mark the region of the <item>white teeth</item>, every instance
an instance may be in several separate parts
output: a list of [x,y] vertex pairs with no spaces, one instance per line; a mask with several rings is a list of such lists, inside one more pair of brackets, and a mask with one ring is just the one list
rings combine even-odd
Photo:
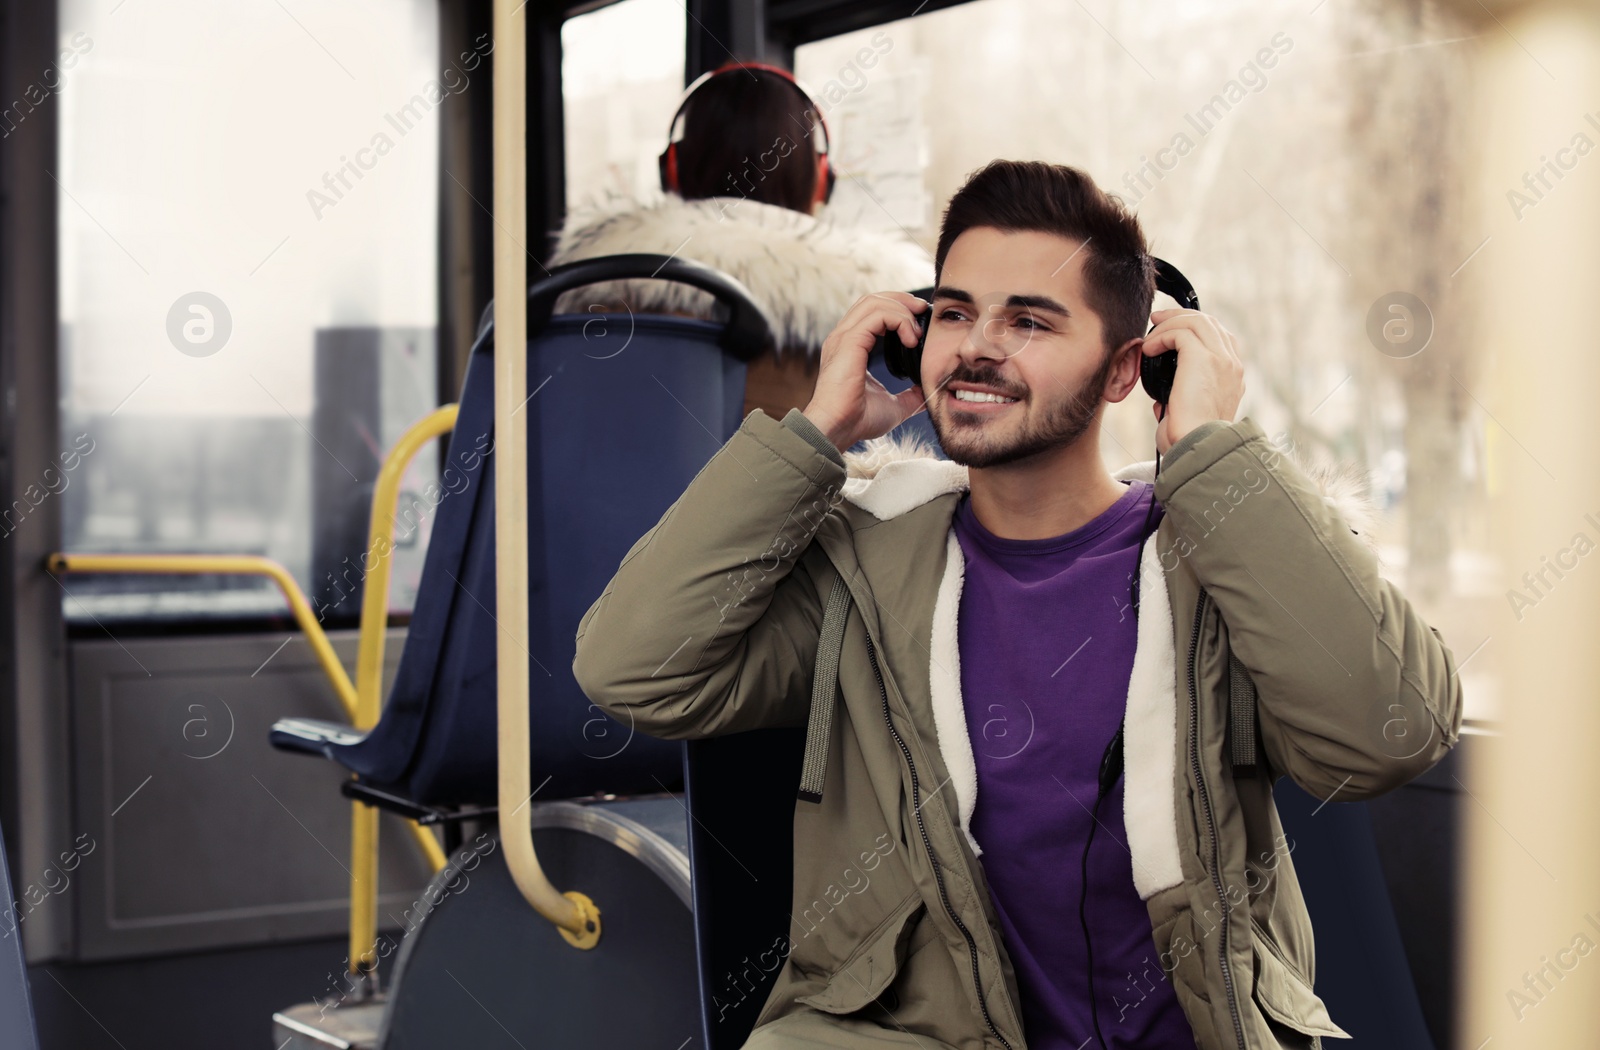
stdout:
[[1016,401],[1016,398],[1007,397],[985,392],[977,392],[963,389],[959,389],[954,392],[955,399],[971,402],[987,402],[1010,403]]

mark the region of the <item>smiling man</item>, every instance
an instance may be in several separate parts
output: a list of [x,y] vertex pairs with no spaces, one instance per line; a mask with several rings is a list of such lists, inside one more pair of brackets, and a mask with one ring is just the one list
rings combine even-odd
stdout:
[[[940,232],[934,302],[891,291],[858,300],[826,340],[814,399],[779,422],[756,410],[627,558],[580,625],[574,674],[597,705],[657,736],[696,738],[768,726],[808,726],[805,773],[794,815],[794,929],[748,1048],[1294,1048],[1343,1035],[1311,988],[1312,933],[1271,795],[1280,774],[1322,798],[1361,799],[1392,789],[1431,767],[1458,739],[1461,699],[1450,650],[1379,570],[1353,506],[1278,452],[1249,418],[1234,423],[1245,375],[1235,338],[1213,317],[1191,310],[1151,311],[1154,267],[1136,219],[1075,168],[998,160],[976,173],[949,203]],[[1130,394],[1144,353],[1179,352],[1172,394],[1155,430],[1161,461],[1110,472],[1098,452],[1104,406]],[[880,332],[914,346],[922,315],[929,317],[918,386],[894,396],[866,372],[869,353]],[[925,407],[948,459],[880,436]],[[1399,710],[1427,741],[1398,757],[1385,730]]]

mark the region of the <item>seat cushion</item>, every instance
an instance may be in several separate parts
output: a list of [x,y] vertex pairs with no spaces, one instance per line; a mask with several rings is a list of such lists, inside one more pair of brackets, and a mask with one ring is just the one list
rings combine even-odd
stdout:
[[333,759],[335,748],[358,743],[366,737],[366,732],[340,723],[304,718],[287,718],[275,722],[270,731],[270,741],[273,747],[281,750],[311,754]]

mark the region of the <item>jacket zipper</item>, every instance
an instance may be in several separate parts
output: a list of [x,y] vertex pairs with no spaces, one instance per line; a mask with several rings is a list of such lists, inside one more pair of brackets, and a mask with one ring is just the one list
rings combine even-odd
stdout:
[[880,692],[884,719],[907,764],[911,778],[913,806],[919,832],[933,871],[941,903],[946,913],[955,924],[965,939],[968,947],[977,999],[986,1024],[1005,1050],[1012,1050],[1011,1046],[999,1032],[989,1012],[982,989],[978,953],[975,939],[948,899],[945,884],[921,812],[919,781],[911,753],[893,723],[884,682],[875,657],[875,650],[869,634],[867,641],[869,657]]
[[1214,816],[1201,765],[1198,737],[1199,723],[1199,708],[1197,684],[1198,650],[1204,612],[1210,595],[1202,589],[1197,605],[1192,635],[1189,661],[1190,729],[1190,750],[1195,778],[1205,813],[1211,850],[1210,876],[1218,893],[1221,910],[1221,934],[1219,940],[1219,959],[1232,1020],[1240,1050],[1245,1050],[1246,1046],[1228,956],[1228,923],[1229,907],[1220,876],[1220,861]]

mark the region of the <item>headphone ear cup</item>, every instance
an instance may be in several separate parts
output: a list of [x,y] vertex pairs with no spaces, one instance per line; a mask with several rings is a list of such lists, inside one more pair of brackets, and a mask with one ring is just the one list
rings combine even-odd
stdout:
[[819,161],[818,181],[819,199],[824,203],[828,202],[833,194],[836,183],[836,174],[829,161],[827,155],[823,154]]
[[921,360],[928,333],[926,311],[916,317],[919,330],[918,341],[914,347],[905,347],[896,332],[888,332],[878,337],[877,345],[882,351],[885,366],[891,375],[911,381],[915,385],[921,385]]
[[667,148],[658,156],[658,167],[661,189],[665,192],[678,192],[675,150],[675,143],[669,143]]

